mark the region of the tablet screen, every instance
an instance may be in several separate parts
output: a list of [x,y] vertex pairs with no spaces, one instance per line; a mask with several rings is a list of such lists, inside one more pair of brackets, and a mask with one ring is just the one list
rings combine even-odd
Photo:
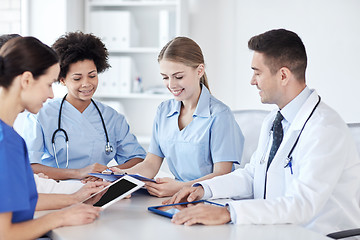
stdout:
[[201,204],[211,204],[219,206],[223,206],[223,205],[216,203],[204,200],[201,200],[197,201],[189,203],[183,203],[168,205],[159,206],[151,207],[148,208],[149,210],[154,212],[158,214],[165,215],[163,216],[171,217],[178,212],[187,207],[196,205]]
[[102,196],[100,200],[94,204],[94,206],[101,207],[115,199],[120,196],[124,194],[134,188],[139,186],[125,179],[120,179],[119,181],[110,186],[106,193]]

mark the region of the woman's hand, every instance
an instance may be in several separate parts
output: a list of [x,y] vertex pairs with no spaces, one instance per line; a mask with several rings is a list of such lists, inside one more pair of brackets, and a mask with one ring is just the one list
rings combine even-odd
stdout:
[[94,164],[88,166],[80,169],[78,169],[78,179],[83,179],[91,176],[87,175],[90,173],[100,173],[106,169],[107,169],[107,166],[98,163],[94,163]]
[[[76,192],[72,194],[76,202],[81,202],[88,198],[95,193],[98,192],[111,183],[107,182],[104,182],[106,181],[101,182],[97,181],[99,182],[91,182],[87,183],[81,188]],[[86,201],[87,204],[91,204],[91,205],[97,202],[106,191],[105,192],[104,190],[102,194],[98,194],[97,196]]]
[[80,203],[64,209],[54,213],[54,214],[58,214],[57,219],[61,221],[59,227],[66,226],[70,226],[88,224],[94,221],[99,216],[101,209],[102,208],[90,206],[92,205],[90,205]]
[[40,178],[49,179],[49,178],[46,174],[42,173],[37,173],[37,174]]
[[164,178],[158,178],[156,179],[156,183],[150,182],[146,182],[145,186],[148,192],[152,195],[159,197],[168,197],[173,195],[179,191],[186,183],[177,181],[171,178],[166,177]]

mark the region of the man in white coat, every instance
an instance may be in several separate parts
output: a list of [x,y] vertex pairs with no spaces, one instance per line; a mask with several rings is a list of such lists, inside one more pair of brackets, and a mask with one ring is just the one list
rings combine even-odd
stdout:
[[[251,68],[255,71],[250,83],[258,88],[262,103],[276,104],[279,108],[270,113],[265,119],[262,127],[258,146],[249,163],[242,169],[238,169],[229,174],[200,182],[192,187],[182,189],[170,199],[167,203],[214,198],[230,198],[242,200],[228,201],[226,208],[207,205],[199,205],[185,209],[173,216],[172,223],[190,225],[198,223],[213,225],[231,222],[237,224],[299,224],[323,234],[351,228],[360,227],[360,162],[354,141],[345,123],[337,113],[323,102],[317,92],[306,87],[305,74],[307,59],[305,48],[298,35],[288,30],[280,29],[269,31],[251,38],[248,43],[249,48],[254,51]],[[276,114],[280,116],[279,122],[274,124]],[[277,124],[280,129],[275,130]]]

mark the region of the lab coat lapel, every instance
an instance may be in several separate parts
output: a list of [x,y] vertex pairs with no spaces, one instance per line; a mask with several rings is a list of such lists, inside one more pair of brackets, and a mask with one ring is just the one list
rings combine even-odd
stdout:
[[271,135],[270,130],[272,126],[273,120],[275,117],[277,110],[274,110],[265,118],[262,127],[259,138],[258,148],[256,151],[256,156],[252,160],[251,164],[253,164],[256,169],[254,173],[254,183],[253,187],[254,187],[253,191],[255,199],[263,198],[264,192],[264,187],[266,172],[267,161],[268,155],[268,148]]
[[318,95],[315,90],[313,92],[298,112],[285,135],[283,140],[268,170],[267,175],[266,198],[271,198],[283,195],[285,187],[284,167],[286,163],[286,159],[291,149],[295,143],[297,138],[300,133],[301,129],[305,123],[318,101]]

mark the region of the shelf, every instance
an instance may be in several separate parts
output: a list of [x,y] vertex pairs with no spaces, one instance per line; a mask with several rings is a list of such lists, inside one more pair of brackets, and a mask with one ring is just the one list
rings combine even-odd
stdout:
[[172,98],[172,95],[170,94],[156,94],[138,93],[121,93],[119,94],[109,94],[103,95],[105,94],[99,95],[94,95],[95,98],[108,99],[141,99],[145,100],[147,99],[166,100]]
[[160,49],[157,47],[131,47],[133,48],[129,48],[118,50],[109,50],[110,54],[114,54],[131,53],[159,53]]
[[110,0],[96,0],[94,1],[90,1],[90,6],[93,7],[109,7],[113,6],[120,7],[152,7],[150,6],[159,7],[169,7],[178,5],[177,1],[159,1],[161,0],[155,1],[126,1],[116,0],[118,1]]

